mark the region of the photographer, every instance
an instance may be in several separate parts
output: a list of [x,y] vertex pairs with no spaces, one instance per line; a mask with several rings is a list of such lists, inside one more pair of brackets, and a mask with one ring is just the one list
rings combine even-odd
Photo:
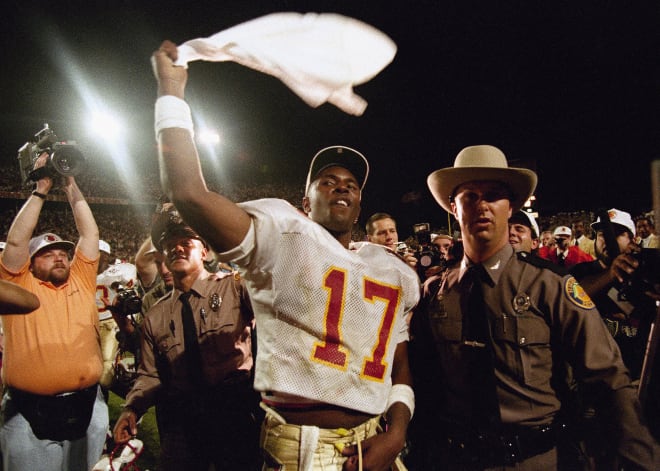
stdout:
[[365,228],[368,241],[372,243],[385,246],[400,255],[411,267],[416,268],[418,261],[413,252],[403,242],[399,243],[398,232],[396,226],[396,221],[389,214],[380,212],[374,214],[368,218]]
[[[119,349],[118,339],[120,332],[132,328],[133,321],[132,315],[140,312],[141,302],[134,288],[138,282],[136,265],[124,262],[111,263],[112,258],[111,247],[105,240],[99,240],[99,246],[100,256],[97,279],[96,298],[100,327],[100,336],[104,367],[100,382],[105,395],[109,389],[123,397],[127,390],[117,373],[118,366],[116,361]],[[136,365],[132,362],[133,372]],[[123,358],[123,351],[119,354]]]
[[[5,335],[3,373],[6,389],[2,410],[3,418],[0,438],[4,470],[90,470],[101,456],[108,424],[108,410],[98,385],[102,369],[102,360],[98,332],[98,316],[95,304],[96,273],[99,256],[99,231],[89,206],[72,176],[65,177],[61,188],[69,202],[80,237],[77,246],[50,232],[31,239],[47,195],[53,187],[55,176],[47,172],[36,181],[36,188],[16,216],[8,232],[7,242],[0,265],[0,278],[13,282],[34,293],[42,304],[34,312],[20,316],[3,316]],[[34,167],[36,171],[44,167],[49,157],[48,153],[42,153],[35,160]]]
[[654,299],[658,299],[659,292],[654,293],[640,286],[635,286],[635,275],[639,274],[640,264],[635,254],[641,252],[634,240],[635,225],[629,213],[614,208],[607,211],[617,246],[612,249],[607,248],[605,225],[600,217],[591,225],[596,233],[595,249],[596,260],[575,265],[570,270],[593,301],[603,317],[608,329],[620,347],[625,364],[630,369],[632,379],[639,379],[641,371],[650,325],[655,314]]

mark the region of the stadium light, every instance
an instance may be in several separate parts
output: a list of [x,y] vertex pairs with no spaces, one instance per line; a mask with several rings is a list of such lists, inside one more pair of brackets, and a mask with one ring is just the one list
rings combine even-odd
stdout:
[[106,141],[115,142],[123,135],[123,127],[118,119],[109,112],[94,111],[91,116],[91,118],[88,122],[88,129],[91,134]]
[[209,129],[204,129],[197,133],[198,141],[202,144],[209,146],[214,146],[220,144],[221,140],[219,133],[217,131]]

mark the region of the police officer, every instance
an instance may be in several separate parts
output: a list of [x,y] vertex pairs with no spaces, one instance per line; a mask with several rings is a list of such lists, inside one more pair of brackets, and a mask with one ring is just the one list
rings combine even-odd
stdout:
[[124,443],[137,433],[137,420],[151,405],[156,405],[161,447],[160,465],[163,470],[207,471],[212,462],[216,469],[260,469],[259,442],[259,397],[252,388],[253,359],[251,334],[254,324],[253,312],[243,284],[234,274],[211,274],[204,269],[204,259],[207,253],[206,243],[173,212],[162,214],[166,220],[164,232],[158,241],[174,279],[174,289],[156,303],[146,315],[142,325],[141,361],[136,381],[126,398],[126,405],[114,428],[115,442]]
[[455,216],[461,227],[464,250],[463,262],[450,270],[437,290],[426,294],[423,309],[415,312],[412,321],[411,365],[415,377],[417,408],[413,425],[411,467],[422,469],[486,469],[549,470],[558,468],[557,443],[563,432],[560,422],[562,366],[569,363],[580,381],[596,386],[613,422],[611,449],[616,459],[628,469],[660,469],[658,446],[640,422],[636,395],[616,344],[608,333],[590,299],[571,276],[561,276],[524,252],[515,253],[509,242],[508,220],[532,194],[537,182],[536,174],[529,170],[509,167],[503,153],[496,147],[481,145],[464,148],[457,156],[453,167],[435,171],[428,178],[429,188],[440,206]]

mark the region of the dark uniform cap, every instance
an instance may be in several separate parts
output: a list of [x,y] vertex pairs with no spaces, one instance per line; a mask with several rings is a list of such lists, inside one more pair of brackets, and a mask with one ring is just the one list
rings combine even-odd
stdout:
[[163,241],[169,238],[178,237],[182,237],[200,240],[207,248],[207,244],[202,237],[183,221],[177,210],[173,207],[158,214],[153,223],[151,229],[151,237],[154,247],[159,251],[163,251]]
[[312,159],[306,181],[305,192],[306,194],[310,185],[319,173],[326,168],[333,166],[337,166],[345,168],[350,171],[357,180],[361,190],[363,189],[367,179],[369,171],[369,165],[364,155],[354,149],[344,146],[337,145],[325,148],[319,151]]

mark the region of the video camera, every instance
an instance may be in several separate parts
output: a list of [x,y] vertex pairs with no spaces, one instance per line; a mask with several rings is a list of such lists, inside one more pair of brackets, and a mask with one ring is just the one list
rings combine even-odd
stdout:
[[[43,129],[36,133],[33,141],[28,141],[18,149],[18,157],[22,181],[26,185],[30,180],[35,182],[45,177],[70,176],[76,176],[82,170],[85,159],[82,153],[78,148],[75,141],[60,141],[46,122]],[[48,158],[45,166],[34,169],[35,160],[44,152],[48,153]]]
[[641,298],[646,292],[650,292],[660,294],[660,249],[652,248],[643,248],[639,251],[630,253],[639,263],[638,267],[633,273],[629,279],[625,280],[623,285],[619,291],[620,296],[624,299],[631,301],[633,304]]
[[[630,277],[624,281],[619,290],[619,297],[630,302],[634,305],[645,299],[645,292],[658,293],[660,288],[660,249],[652,248],[642,248],[638,251],[634,251],[629,254],[639,262],[638,266]],[[616,236],[614,225],[610,219],[608,212],[604,209],[599,209],[596,213],[602,225],[602,230],[611,264],[620,253],[619,247]]]
[[116,291],[116,295],[113,304],[110,309],[112,313],[121,316],[127,316],[141,312],[142,306],[142,300],[135,289],[125,287],[117,282],[111,284],[111,288]]
[[430,223],[418,223],[413,225],[413,236],[417,244],[415,255],[418,261],[418,271],[421,279],[425,277],[424,273],[429,268],[435,266],[443,266],[446,261],[436,246],[431,243],[431,238]]

